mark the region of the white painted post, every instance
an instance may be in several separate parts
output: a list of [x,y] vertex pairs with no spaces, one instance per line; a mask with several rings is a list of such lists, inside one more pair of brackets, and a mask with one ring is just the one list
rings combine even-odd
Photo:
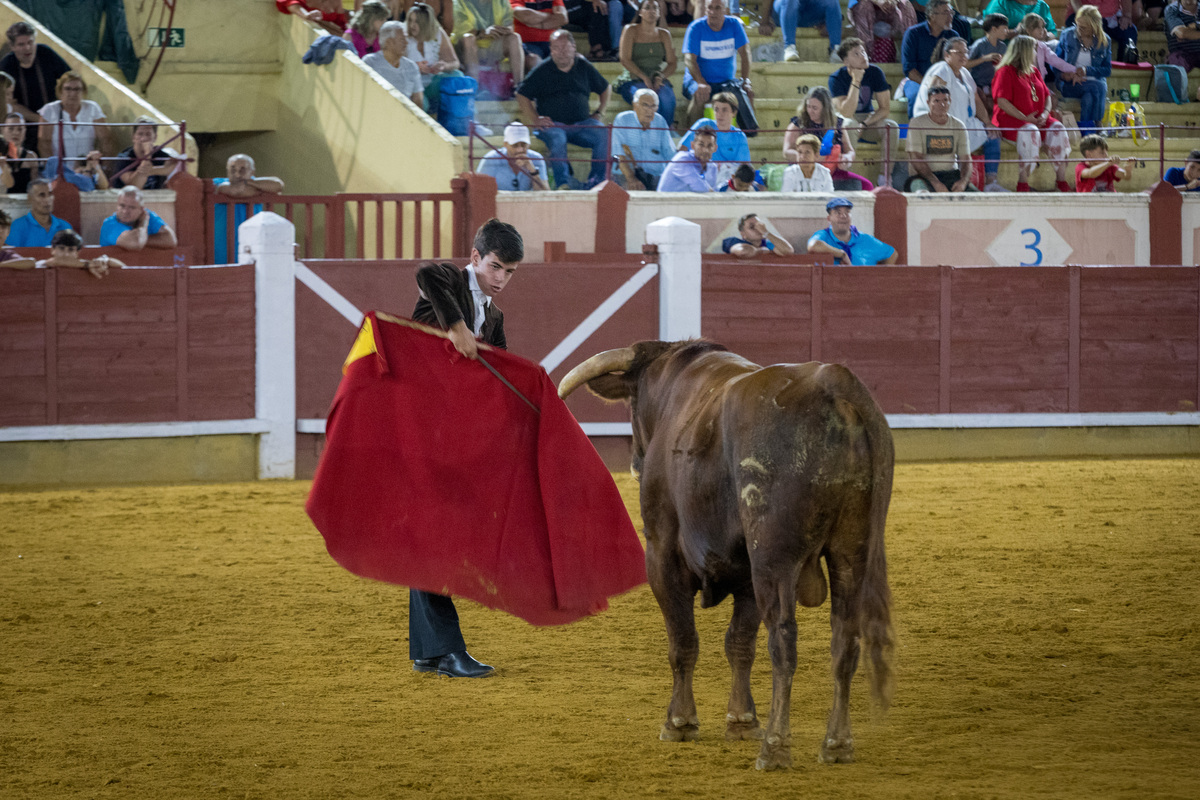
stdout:
[[658,247],[660,313],[659,336],[663,341],[676,341],[701,336],[701,225],[676,217],[667,217],[651,223],[646,227],[646,242]]
[[295,229],[293,224],[277,214],[265,211],[254,215],[239,227],[239,263],[254,262],[256,278],[256,418],[267,424],[267,430],[259,439],[258,478],[295,478],[296,395],[295,378]]

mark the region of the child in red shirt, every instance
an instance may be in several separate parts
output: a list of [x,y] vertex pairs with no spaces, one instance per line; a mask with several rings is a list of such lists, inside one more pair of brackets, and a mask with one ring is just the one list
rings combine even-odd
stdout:
[[[1129,177],[1128,170],[1120,166],[1121,158],[1108,156],[1106,139],[1098,135],[1090,135],[1083,138],[1080,144],[1080,150],[1084,160],[1076,165],[1076,192],[1115,192],[1115,182]],[[1134,159],[1130,158],[1127,163],[1132,167]]]

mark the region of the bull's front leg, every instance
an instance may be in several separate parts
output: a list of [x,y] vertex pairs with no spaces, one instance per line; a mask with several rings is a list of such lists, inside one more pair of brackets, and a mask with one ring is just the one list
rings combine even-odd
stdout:
[[690,573],[675,553],[660,554],[647,535],[647,570],[648,580],[663,614],[668,637],[669,659],[673,676],[672,696],[659,738],[664,741],[693,741],[698,739],[699,722],[693,692],[693,675],[698,656],[698,637],[694,621],[694,599],[696,588]]
[[768,629],[768,646],[772,662],[772,697],[770,718],[760,752],[755,766],[762,771],[792,766],[790,723],[790,699],[797,658],[796,653],[797,627],[795,617],[795,588],[788,581],[760,583],[756,581],[756,593],[759,599],[759,607]]

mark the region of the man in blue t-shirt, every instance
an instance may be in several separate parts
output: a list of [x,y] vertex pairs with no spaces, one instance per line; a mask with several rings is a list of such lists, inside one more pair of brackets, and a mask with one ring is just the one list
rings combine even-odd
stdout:
[[165,249],[175,248],[177,241],[173,229],[165,223],[160,216],[144,207],[141,190],[134,186],[125,186],[118,193],[117,212],[107,218],[102,223],[99,246],[118,246],[128,250],[140,250],[146,247]]
[[860,265],[895,264],[898,252],[892,247],[870,235],[859,232],[851,223],[851,211],[853,204],[850,200],[837,196],[826,204],[828,227],[816,232],[807,242],[807,252],[831,255],[835,262],[841,265]]
[[500,191],[544,191],[549,189],[548,178],[545,161],[541,154],[529,150],[531,139],[529,128],[517,121],[507,125],[504,131],[505,148],[490,151],[482,159],[476,171],[494,178]]
[[689,99],[688,120],[693,122],[702,115],[704,105],[719,92],[731,92],[738,99],[737,124],[749,138],[758,134],[758,123],[751,104],[750,55],[748,39],[741,20],[726,14],[725,0],[705,0],[706,15],[691,22],[686,31],[682,50],[685,62],[683,93]]
[[49,182],[40,178],[28,182],[27,197],[30,208],[30,212],[14,220],[5,244],[10,247],[50,247],[54,234],[62,230],[71,230],[71,226],[65,221],[52,215],[53,205],[53,195]]
[[1191,192],[1200,191],[1200,149],[1193,149],[1189,154],[1183,167],[1173,167],[1167,170],[1164,176],[1165,180],[1182,192]]

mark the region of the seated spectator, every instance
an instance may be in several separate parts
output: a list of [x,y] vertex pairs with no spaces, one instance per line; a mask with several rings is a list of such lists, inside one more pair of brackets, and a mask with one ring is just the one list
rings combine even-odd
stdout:
[[1081,103],[1080,126],[1084,133],[1092,133],[1103,118],[1107,107],[1108,90],[1106,78],[1111,74],[1111,44],[1103,29],[1103,22],[1096,6],[1084,5],[1076,14],[1075,25],[1064,31],[1058,45],[1057,55],[1075,68],[1073,72],[1064,71],[1059,75],[1058,88],[1063,97],[1079,98]]
[[993,80],[993,96],[995,103],[993,122],[1005,139],[1016,142],[1019,163],[1018,192],[1029,192],[1028,179],[1038,161],[1041,147],[1047,148],[1056,173],[1057,191],[1071,191],[1066,181],[1066,158],[1070,151],[1070,144],[1062,124],[1050,116],[1053,99],[1038,71],[1036,60],[1036,41],[1029,36],[1019,35],[1010,42]]
[[282,13],[295,15],[323,28],[335,36],[342,36],[349,22],[349,16],[339,0],[276,0],[277,9]]
[[989,129],[990,119],[986,122],[979,116],[984,113],[980,107],[977,90],[970,71],[966,68],[968,49],[965,39],[956,38],[940,40],[934,54],[935,62],[924,77],[914,108],[915,116],[927,115],[930,110],[928,99],[930,91],[938,86],[949,89],[950,99],[949,114],[960,122],[966,130],[969,153],[982,149],[985,160],[985,190],[990,191],[1004,191],[997,181],[1001,151],[999,133]]
[[504,131],[505,148],[489,151],[481,161],[476,172],[494,177],[499,191],[547,191],[549,187],[545,161],[542,155],[529,149],[531,139],[528,127],[518,122],[512,122],[507,125]]
[[693,4],[691,0],[666,0],[663,20],[664,24],[688,26],[696,17],[693,13]]
[[960,120],[950,115],[951,93],[947,86],[935,86],[929,89],[927,97],[928,111],[910,120],[906,145],[910,163],[910,176],[904,190],[912,192],[960,192],[977,190],[970,182],[972,166],[967,140],[967,131]]
[[[7,30],[6,35],[12,51],[0,60],[0,70],[15,78],[14,110],[21,114],[25,121],[31,123],[40,121],[36,110],[55,100],[52,91],[61,75],[69,71],[70,67],[57,53],[47,46],[36,43],[36,29],[27,22],[22,21],[13,24]],[[34,152],[38,146],[38,127],[28,127],[23,147]]]
[[844,120],[833,112],[831,95],[825,87],[817,86],[810,90],[805,100],[797,109],[797,115],[791,118],[783,139],[783,155],[788,161],[797,162],[799,157],[794,145],[801,134],[809,133],[821,140],[821,154],[824,158],[824,164],[831,172],[835,188],[840,191],[851,190],[871,191],[875,185],[863,176],[848,171],[856,156],[851,137],[844,135]]
[[1168,4],[1167,0],[1133,0],[1131,11],[1136,24],[1141,30],[1150,31],[1163,31],[1164,20],[1163,15]]
[[621,112],[614,120],[612,132],[612,157],[617,160],[619,168],[617,182],[629,191],[644,190],[654,191],[667,164],[677,150],[666,122],[658,112],[658,96],[651,88],[641,88],[633,97],[632,110]]
[[677,152],[671,159],[659,181],[657,192],[690,192],[703,193],[715,191],[717,185],[715,164],[711,163],[711,159],[716,150],[716,134],[714,129],[705,127],[695,131],[691,149]]
[[14,182],[7,192],[15,194],[25,193],[30,181],[38,177],[40,173],[37,154],[24,147],[26,125],[20,113],[12,112],[7,117],[4,125],[0,127],[0,134],[3,138],[2,143],[4,159],[11,172]]
[[120,260],[104,254],[99,255],[95,259],[85,260],[78,258],[82,245],[82,238],[70,228],[57,232],[50,242],[51,256],[36,263],[36,268],[74,268],[85,269],[96,278],[105,278],[110,269],[125,268],[125,264]]
[[1025,35],[1035,40],[1035,60],[1038,72],[1044,82],[1052,80],[1051,67],[1061,73],[1070,73],[1076,70],[1075,65],[1068,62],[1059,57],[1046,41],[1048,37],[1044,20],[1036,14],[1031,13],[1026,15],[1016,29],[1015,35]]
[[[910,0],[850,0],[848,7],[849,16],[853,22],[858,38],[868,54],[876,51],[876,30],[884,31],[883,37],[890,39],[895,36],[902,36],[905,31],[917,23],[916,12]],[[888,59],[877,58],[877,60],[889,62],[895,61],[895,47],[893,43],[892,48],[892,57]],[[839,53],[839,58],[844,59]]]
[[[1139,60],[1137,41],[1138,29],[1134,23],[1134,0],[1096,0],[1095,4],[1103,21],[1104,32],[1112,41],[1111,53],[1113,61],[1137,64]],[[1064,23],[1065,27],[1072,25],[1075,17],[1080,8],[1086,4],[1086,0],[1068,0],[1069,13]]]
[[1191,192],[1200,191],[1200,149],[1193,149],[1189,154],[1183,167],[1174,167],[1167,169],[1163,179],[1183,192]]
[[852,202],[846,198],[835,197],[826,204],[828,227],[815,233],[807,242],[807,252],[830,255],[836,263],[843,265],[861,265],[894,264],[899,256],[895,248],[868,234],[861,233],[851,223]]
[[105,173],[101,166],[101,156],[99,152],[94,150],[89,153],[86,159],[82,164],[75,168],[65,164],[60,167],[59,159],[56,155],[47,160],[42,170],[43,177],[52,181],[59,177],[76,186],[81,192],[103,191],[109,189],[109,182]]
[[1056,36],[1057,31],[1050,7],[1044,0],[991,0],[983,10],[983,15],[998,14],[1005,16],[1010,29],[1015,29],[1029,13],[1035,14],[1041,18],[1051,38]]
[[[891,107],[891,86],[881,69],[870,62],[863,44],[859,39],[852,37],[843,41],[836,52],[844,65],[828,77],[828,86],[834,112],[845,120],[845,127],[851,140],[858,139],[873,143],[880,143],[885,130],[887,134],[887,156],[892,163],[891,184],[901,188],[907,175],[907,162],[900,148],[898,124],[889,118]],[[883,186],[889,184],[888,176],[881,172],[878,183]]]
[[[276,177],[260,177],[255,175],[255,161],[247,154],[236,154],[227,159],[227,177],[213,179],[216,194],[237,198],[249,198],[264,194],[277,194],[284,190],[284,182]],[[214,263],[221,264],[228,263],[227,238],[227,203],[217,203],[214,208]],[[233,204],[235,257],[238,245],[237,228],[250,216],[263,210],[262,203],[255,203],[251,211],[247,203]]]
[[954,9],[949,0],[929,0],[926,6],[927,21],[910,27],[904,34],[901,54],[902,68],[908,80],[903,85],[904,93],[908,103],[908,115],[913,117],[913,107],[922,81],[932,62],[932,54],[939,40],[943,38],[954,38],[957,34],[951,24],[954,17]]
[[183,159],[171,149],[156,146],[157,130],[157,120],[148,116],[139,116],[134,123],[131,146],[119,152],[113,164],[112,186],[117,189],[130,185],[145,190],[155,190],[164,188],[169,177],[181,166]]
[[[552,34],[550,42],[551,58],[539,64],[519,87],[517,98],[523,114],[536,134],[548,146],[550,163],[557,188],[591,188],[603,181],[610,156],[608,133],[600,119],[604,114],[611,95],[611,87],[595,67],[577,53],[574,37],[568,30],[560,29]],[[567,154],[567,142],[592,149],[592,159],[587,184],[581,183],[572,176]],[[599,94],[598,107],[593,113],[590,108],[590,93]]]
[[[427,5],[433,13],[433,17],[439,25],[448,35],[454,31],[454,5],[453,0],[419,0],[421,4]],[[384,0],[391,10],[391,19],[398,21],[407,21],[407,14],[417,5],[418,0]]]
[[[1186,72],[1196,67],[1200,67],[1200,21],[1198,13],[1199,0],[1179,0],[1168,5],[1163,13],[1164,17],[1168,51],[1167,63],[1181,67]],[[1200,89],[1195,96],[1200,102]],[[0,60],[0,68],[4,64]]]
[[797,62],[801,60],[796,47],[796,30],[800,27],[818,28],[829,38],[830,62],[838,60],[834,51],[841,44],[842,10],[839,0],[772,0],[770,16],[763,15],[759,27],[759,34],[770,37],[776,24],[782,29],[785,62]]
[[634,6],[627,4],[622,0],[565,0],[565,8],[569,24],[573,27],[587,32],[590,51],[587,60],[594,62],[609,62],[617,60],[617,50],[623,25],[632,21],[636,12]]
[[0,71],[0,87],[2,87],[6,101],[6,114],[14,112],[15,92],[15,80],[7,73]]
[[99,246],[118,246],[127,250],[141,250],[145,248],[171,249],[178,245],[174,231],[156,213],[144,207],[142,191],[130,185],[118,191],[116,212],[102,222]]
[[1000,14],[990,14],[983,19],[982,26],[985,36],[975,41],[971,46],[967,64],[980,95],[989,120],[992,112],[991,85],[996,67],[1006,50],[1009,33],[1007,18]]
[[363,57],[363,63],[372,69],[417,106],[424,109],[423,87],[419,67],[405,55],[408,49],[408,41],[404,23],[392,21],[383,24],[379,33],[380,51]]
[[27,193],[27,197],[30,208],[29,212],[13,221],[10,232],[5,243],[13,247],[49,247],[54,234],[61,230],[69,230],[70,226],[66,221],[53,216],[53,194],[49,182],[44,177],[30,181]]
[[[705,16],[695,20],[687,28],[682,49],[686,67],[683,82],[683,95],[689,99],[688,120],[693,121],[701,117],[705,104],[718,93],[729,92],[738,99],[737,121],[740,128],[750,137],[757,135],[758,123],[751,105],[752,94],[750,78],[751,62],[748,38],[740,19],[727,15],[724,0],[705,0]],[[738,71],[741,75],[740,80],[735,77]]]
[[619,44],[619,59],[624,69],[614,82],[616,92],[632,106],[634,94],[646,87],[657,94],[659,112],[669,128],[674,128],[677,100],[669,77],[675,73],[677,63],[671,33],[664,27],[659,26],[659,0],[642,0],[638,6],[634,22],[624,27]]
[[718,188],[718,192],[757,192],[766,190],[765,183],[759,171],[755,170],[752,165],[745,163],[738,166],[726,183]]
[[354,46],[357,54],[360,58],[379,51],[381,47],[378,37],[381,26],[390,19],[391,11],[381,0],[366,0],[351,18],[344,37]]
[[690,144],[696,130],[704,126],[716,130],[717,150],[714,159],[717,166],[717,177],[718,183],[726,182],[740,164],[751,161],[751,155],[746,134],[733,124],[738,108],[738,100],[734,94],[727,92],[720,92],[712,98],[713,119],[703,118],[696,121],[680,141],[679,147],[686,149]]
[[[1106,138],[1095,134],[1083,137],[1080,143],[1082,161],[1076,165],[1075,175],[1076,179],[1076,193],[1115,192],[1115,182],[1129,178],[1129,171],[1121,166],[1121,159],[1117,156],[1109,157]],[[1136,160],[1130,157],[1126,162],[1131,170]],[[1076,18],[1077,24],[1079,19],[1078,14]]]
[[38,146],[40,154],[44,157],[60,155],[73,167],[90,152],[97,149],[104,153],[114,153],[110,131],[107,127],[92,125],[107,122],[104,112],[98,104],[87,99],[87,87],[81,76],[73,71],[68,71],[58,78],[57,94],[60,99],[42,106],[38,111],[42,123],[57,123],[61,120],[65,121],[61,127],[56,124],[43,124],[39,131]]
[[525,66],[527,74],[543,60],[549,57],[549,38],[552,32],[568,24],[567,12],[562,0],[510,0],[513,7],[514,29],[521,39],[526,61]]
[[460,48],[461,61],[467,74],[478,80],[481,64],[496,67],[506,56],[510,63],[513,85],[518,87],[524,79],[524,56],[520,37],[513,28],[513,9],[507,0],[454,0],[455,25],[451,40]]
[[[30,269],[35,267],[36,263],[34,259],[22,256],[15,251],[7,247],[0,247],[0,268],[19,269]],[[7,239],[13,220],[7,212],[0,210],[0,244]]]
[[781,192],[810,192],[833,193],[834,187],[830,170],[818,162],[821,143],[817,137],[811,134],[805,134],[798,137],[794,148],[798,158],[797,163],[791,165],[786,168],[783,175]]
[[439,25],[432,6],[418,1],[409,9],[405,22],[408,43],[406,57],[417,64],[423,88],[423,95],[426,111],[436,119],[439,105],[440,91],[439,86],[443,77],[461,77],[460,63],[451,43],[449,34]]
[[725,238],[722,243],[723,251],[740,259],[750,260],[769,253],[782,257],[793,255],[794,250],[790,243],[770,232],[763,221],[758,218],[756,214],[751,213],[743,216],[738,223],[739,236]]

